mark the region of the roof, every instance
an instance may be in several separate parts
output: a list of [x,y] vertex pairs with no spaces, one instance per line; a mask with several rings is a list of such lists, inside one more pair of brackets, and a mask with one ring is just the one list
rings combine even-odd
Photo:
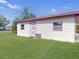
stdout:
[[16,21],[18,22],[16,23],[21,22],[25,22],[36,21],[49,19],[60,17],[67,16],[79,15],[79,11],[73,11],[75,12],[70,12],[58,14],[51,16],[39,18],[34,18],[23,20]]

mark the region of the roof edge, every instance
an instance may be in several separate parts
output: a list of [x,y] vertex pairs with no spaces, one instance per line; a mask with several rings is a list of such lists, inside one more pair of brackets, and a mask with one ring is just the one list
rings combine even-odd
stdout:
[[16,22],[18,23],[19,22],[27,22],[40,20],[53,18],[66,16],[79,15],[79,11],[72,11],[74,12],[69,12],[58,14],[56,14],[52,16],[44,17],[36,18],[32,18],[24,20],[20,20]]

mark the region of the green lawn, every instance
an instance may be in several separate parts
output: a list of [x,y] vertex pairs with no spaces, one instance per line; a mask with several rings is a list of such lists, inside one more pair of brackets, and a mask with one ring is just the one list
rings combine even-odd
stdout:
[[0,59],[79,59],[79,43],[73,43],[75,44],[72,43],[60,42],[49,40],[35,40],[31,38],[19,37],[16,36],[16,35],[9,32],[0,32]]

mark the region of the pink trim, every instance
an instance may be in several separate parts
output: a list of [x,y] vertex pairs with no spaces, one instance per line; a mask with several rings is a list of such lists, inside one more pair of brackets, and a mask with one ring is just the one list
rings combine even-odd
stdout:
[[35,36],[36,32],[36,22],[30,22],[30,34],[31,36]]
[[74,17],[75,17],[76,22],[79,22],[79,15],[75,15]]

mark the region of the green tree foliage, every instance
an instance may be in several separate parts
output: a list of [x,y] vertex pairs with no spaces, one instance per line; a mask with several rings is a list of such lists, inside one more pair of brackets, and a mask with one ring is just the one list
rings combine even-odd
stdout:
[[[31,18],[35,18],[36,17],[34,13],[32,12],[30,12],[29,8],[25,8],[24,6],[23,11],[21,14],[22,19],[21,17],[22,21],[23,20]],[[13,23],[12,27],[12,31],[15,32],[17,31],[17,25],[16,21],[20,19],[16,18]]]
[[22,17],[23,20],[31,18],[36,18],[36,15],[32,12],[28,9],[30,8],[25,8],[24,6],[23,10],[22,15],[21,13]]
[[4,27],[5,29],[6,25],[8,25],[9,21],[4,17],[0,15],[0,27]]
[[30,14],[30,18],[36,18],[36,15],[35,14],[31,12]]
[[17,18],[13,21],[12,28],[12,32],[17,33],[16,30],[17,32],[17,22],[18,18]]
[[76,33],[79,33],[79,25],[76,25]]
[[21,18],[16,18],[13,22],[12,28],[12,32],[15,32],[16,34],[17,29],[17,25],[16,21],[22,19],[23,20],[31,18],[35,18],[36,16],[34,13],[29,10],[29,8],[25,8],[24,6],[23,11],[21,14]]

